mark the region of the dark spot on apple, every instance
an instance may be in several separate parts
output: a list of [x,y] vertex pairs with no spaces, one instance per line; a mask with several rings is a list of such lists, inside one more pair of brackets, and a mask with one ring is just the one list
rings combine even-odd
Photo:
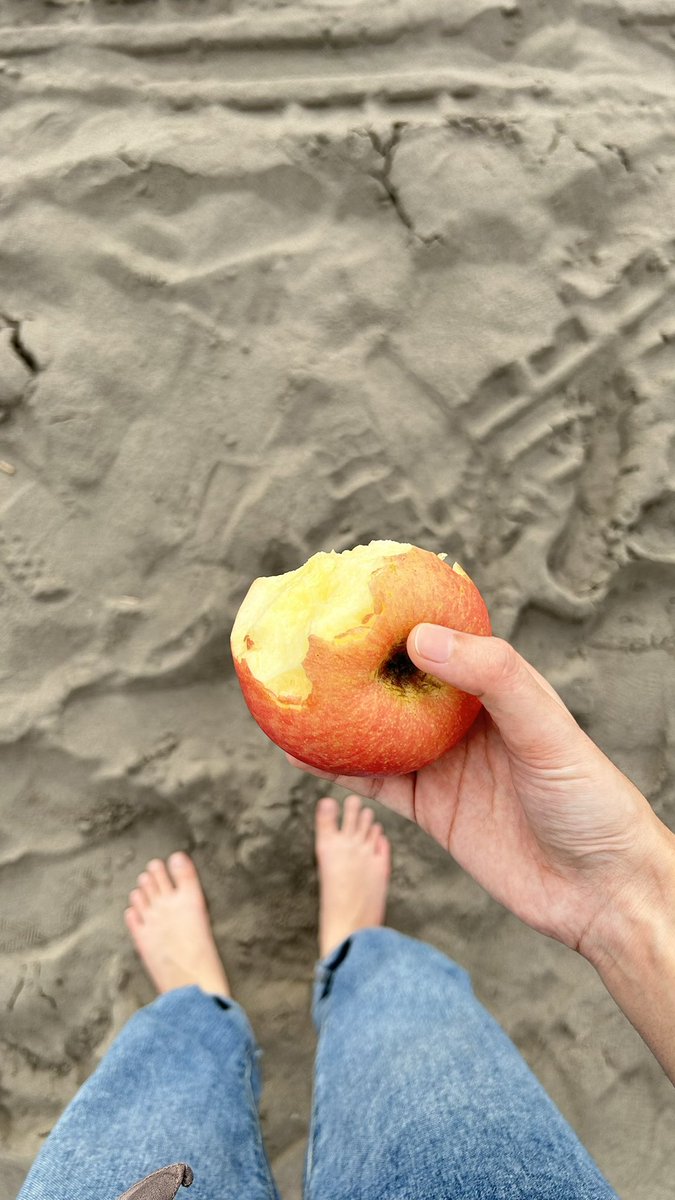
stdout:
[[420,671],[410,658],[406,648],[406,641],[402,641],[393,648],[378,670],[378,677],[388,684],[404,692],[411,691],[431,691],[442,687],[442,682],[424,672]]

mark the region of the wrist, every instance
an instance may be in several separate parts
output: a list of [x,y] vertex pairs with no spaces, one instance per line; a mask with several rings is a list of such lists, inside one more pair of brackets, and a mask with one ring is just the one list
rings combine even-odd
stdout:
[[631,879],[615,886],[608,894],[607,901],[586,936],[580,951],[604,978],[620,975],[638,978],[643,971],[656,970],[660,962],[675,961],[675,835],[655,816],[642,858],[642,867]]
[[654,817],[653,838],[649,837],[648,854],[633,886],[617,887],[608,900],[606,913],[593,931],[588,944],[582,951],[595,967],[611,995],[646,1043],[671,1081],[675,1084],[675,905],[675,836]]

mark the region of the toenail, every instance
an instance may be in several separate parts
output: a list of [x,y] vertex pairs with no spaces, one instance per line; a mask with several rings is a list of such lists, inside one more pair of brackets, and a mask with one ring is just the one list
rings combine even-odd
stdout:
[[176,852],[170,856],[169,861],[170,865],[181,868],[187,864],[188,858],[186,854],[182,852]]

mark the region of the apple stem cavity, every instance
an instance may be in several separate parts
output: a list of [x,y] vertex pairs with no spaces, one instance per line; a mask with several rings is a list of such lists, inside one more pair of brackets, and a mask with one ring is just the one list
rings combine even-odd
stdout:
[[407,639],[392,648],[387,657],[377,670],[378,677],[388,684],[404,693],[436,690],[444,685],[440,681],[420,670],[413,662],[407,652],[406,645]]

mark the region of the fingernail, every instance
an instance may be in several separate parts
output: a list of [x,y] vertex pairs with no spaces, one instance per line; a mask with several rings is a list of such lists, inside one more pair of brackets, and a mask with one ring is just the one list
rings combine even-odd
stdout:
[[422,624],[416,630],[414,638],[415,650],[420,656],[430,661],[439,663],[447,662],[452,652],[453,640],[452,633],[443,627],[429,624]]

